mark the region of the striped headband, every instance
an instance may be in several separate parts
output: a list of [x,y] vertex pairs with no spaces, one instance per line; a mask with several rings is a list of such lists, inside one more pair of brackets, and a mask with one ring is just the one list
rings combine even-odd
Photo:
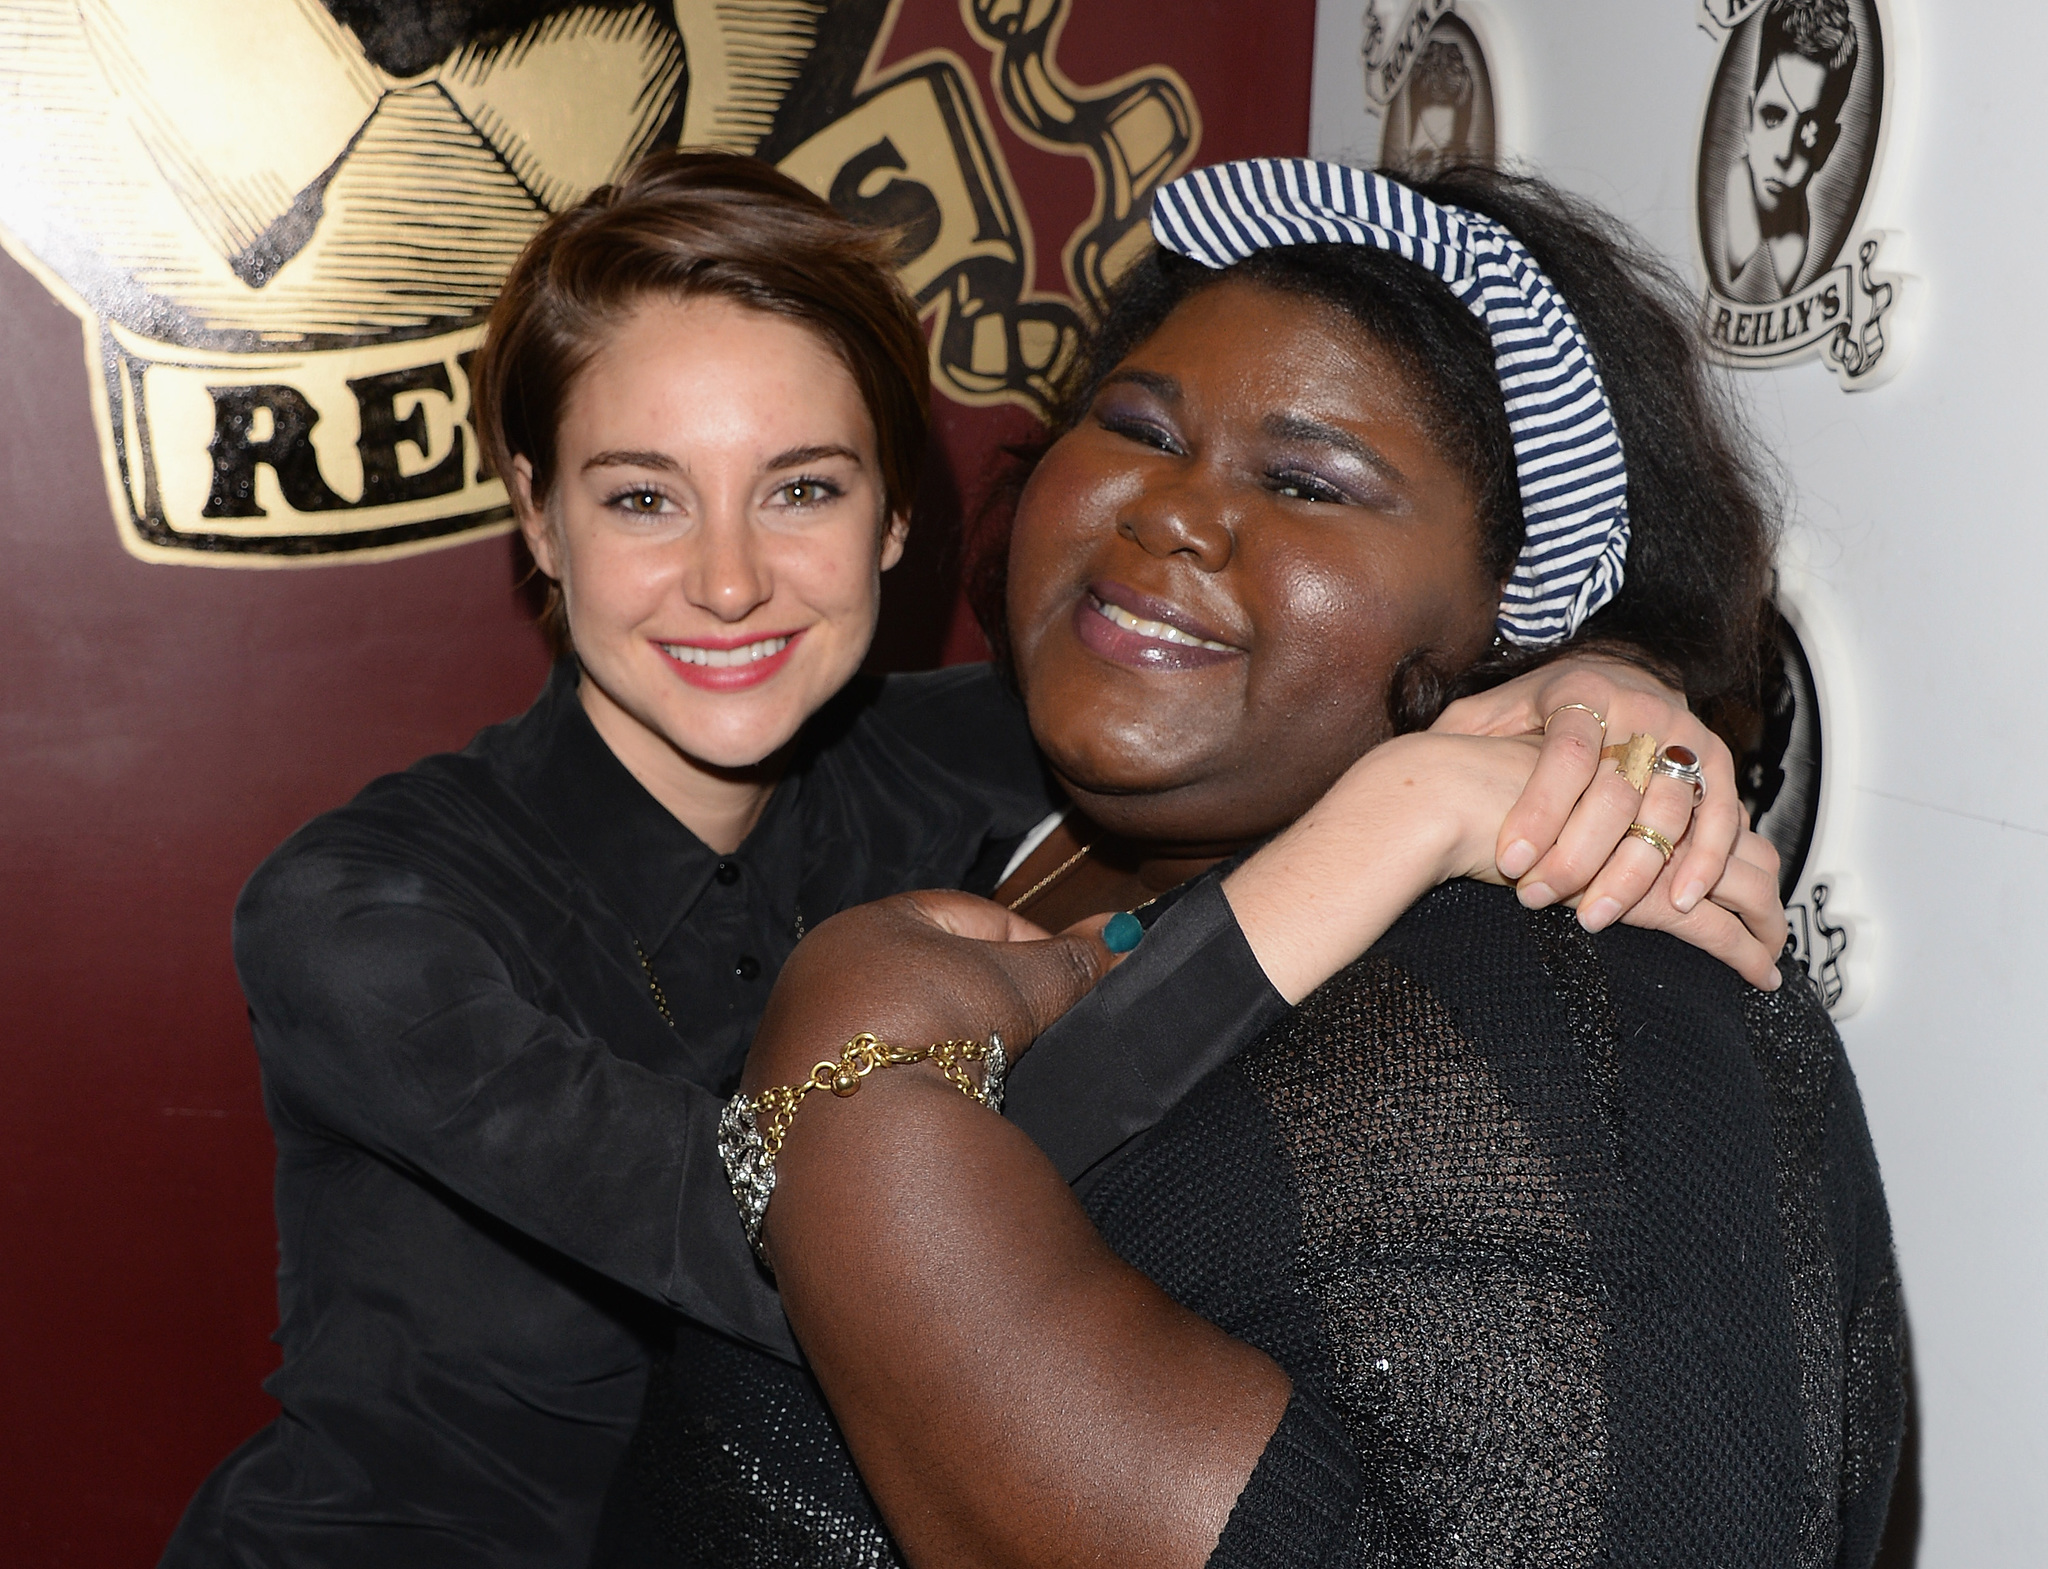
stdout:
[[1502,225],[1474,211],[1438,204],[1381,175],[1333,163],[1296,159],[1255,159],[1211,166],[1182,175],[1156,192],[1152,228],[1161,245],[1214,270],[1228,267],[1270,247],[1324,243],[1365,244],[1394,253],[1435,274],[1488,328],[1513,440],[1526,534],[1500,606],[1496,628],[1521,647],[1561,643],[1620,592],[1629,541],[1626,473],[1620,440],[1590,347],[1567,303],[1518,240]]

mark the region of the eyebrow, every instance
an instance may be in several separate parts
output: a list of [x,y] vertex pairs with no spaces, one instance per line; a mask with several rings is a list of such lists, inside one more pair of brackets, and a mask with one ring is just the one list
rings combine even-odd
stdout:
[[788,449],[772,458],[765,466],[768,470],[779,470],[808,465],[829,458],[845,459],[860,467],[862,461],[861,454],[841,444],[816,444]]
[[582,464],[583,472],[606,467],[642,467],[668,472],[681,472],[682,466],[668,454],[652,449],[610,449],[594,454]]
[[1181,385],[1175,377],[1133,367],[1122,367],[1108,374],[1100,384],[1101,389],[1127,382],[1152,392],[1168,403],[1179,403],[1182,393]]
[[1358,459],[1386,478],[1397,483],[1405,483],[1405,475],[1381,453],[1352,432],[1302,415],[1281,413],[1268,416],[1262,423],[1267,434],[1277,439],[1306,442],[1333,447]]
[[[608,449],[593,455],[582,464],[582,471],[611,467],[637,467],[672,473],[682,473],[685,467],[669,454],[654,449]],[[859,453],[840,444],[815,444],[788,449],[772,457],[765,466],[766,470],[775,471],[807,465],[829,458],[843,458],[859,466],[862,460]]]

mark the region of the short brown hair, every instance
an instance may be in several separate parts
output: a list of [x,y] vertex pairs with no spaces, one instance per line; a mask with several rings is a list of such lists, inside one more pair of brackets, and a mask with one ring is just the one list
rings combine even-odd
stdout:
[[[893,236],[846,220],[815,194],[759,159],[726,153],[667,151],[645,157],[623,176],[547,222],[517,258],[488,320],[485,341],[471,369],[472,417],[488,464],[509,481],[515,456],[529,460],[535,502],[545,499],[554,479],[558,427],[567,396],[617,320],[645,299],[715,296],[806,324],[833,348],[855,381],[875,428],[881,479],[889,515],[909,515],[927,442],[930,397],[927,348],[915,307],[895,278]],[[543,621],[559,653],[569,646],[559,592],[551,590]]]

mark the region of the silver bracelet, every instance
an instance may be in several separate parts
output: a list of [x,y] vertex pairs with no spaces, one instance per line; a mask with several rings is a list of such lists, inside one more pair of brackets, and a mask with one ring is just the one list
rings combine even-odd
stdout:
[[1009,1064],[1006,1051],[999,1032],[991,1031],[988,1042],[988,1049],[983,1065],[983,1081],[978,1098],[982,1105],[999,1115],[1002,1111],[1007,1073]]
[[773,1159],[768,1156],[751,1097],[742,1091],[727,1102],[718,1123],[717,1151],[725,1167],[749,1245],[765,1268],[766,1262],[761,1249],[761,1237],[766,1211],[777,1180]]

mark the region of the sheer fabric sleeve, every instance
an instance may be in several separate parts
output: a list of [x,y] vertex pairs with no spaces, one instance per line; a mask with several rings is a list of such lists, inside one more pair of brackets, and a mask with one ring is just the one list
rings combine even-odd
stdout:
[[1838,1055],[1828,1115],[1826,1169],[1831,1173],[1830,1222],[1846,1252],[1842,1464],[1838,1563],[1842,1569],[1870,1569],[1879,1554],[1897,1472],[1906,1416],[1905,1370],[1908,1335],[1886,1204],[1859,1094],[1845,1057]]
[[1364,1488],[1359,1460],[1340,1419],[1321,1397],[1297,1385],[1280,1422],[1237,1501],[1208,1564],[1210,1569],[1351,1569],[1355,1562],[1356,1517]]
[[1747,995],[1747,1027],[1770,1094],[1779,1167],[1781,1223],[1795,1281],[1825,1293],[1815,1305],[1826,1323],[1808,1329],[1802,1406],[1811,1448],[1810,1496],[1834,1505],[1832,1518],[1813,1527],[1823,1542],[1830,1526],[1838,1569],[1871,1569],[1881,1545],[1904,1427],[1905,1320],[1882,1181],[1851,1064],[1813,983],[1795,960],[1780,960],[1785,982],[1776,993]]
[[446,1190],[528,1237],[701,1322],[788,1359],[795,1350],[777,1298],[749,1254],[714,1142],[720,1103],[710,1091],[631,1063],[525,994],[485,915],[402,859],[328,849],[281,852],[252,879],[235,912],[235,954],[272,1111],[311,1132],[347,1141]]

